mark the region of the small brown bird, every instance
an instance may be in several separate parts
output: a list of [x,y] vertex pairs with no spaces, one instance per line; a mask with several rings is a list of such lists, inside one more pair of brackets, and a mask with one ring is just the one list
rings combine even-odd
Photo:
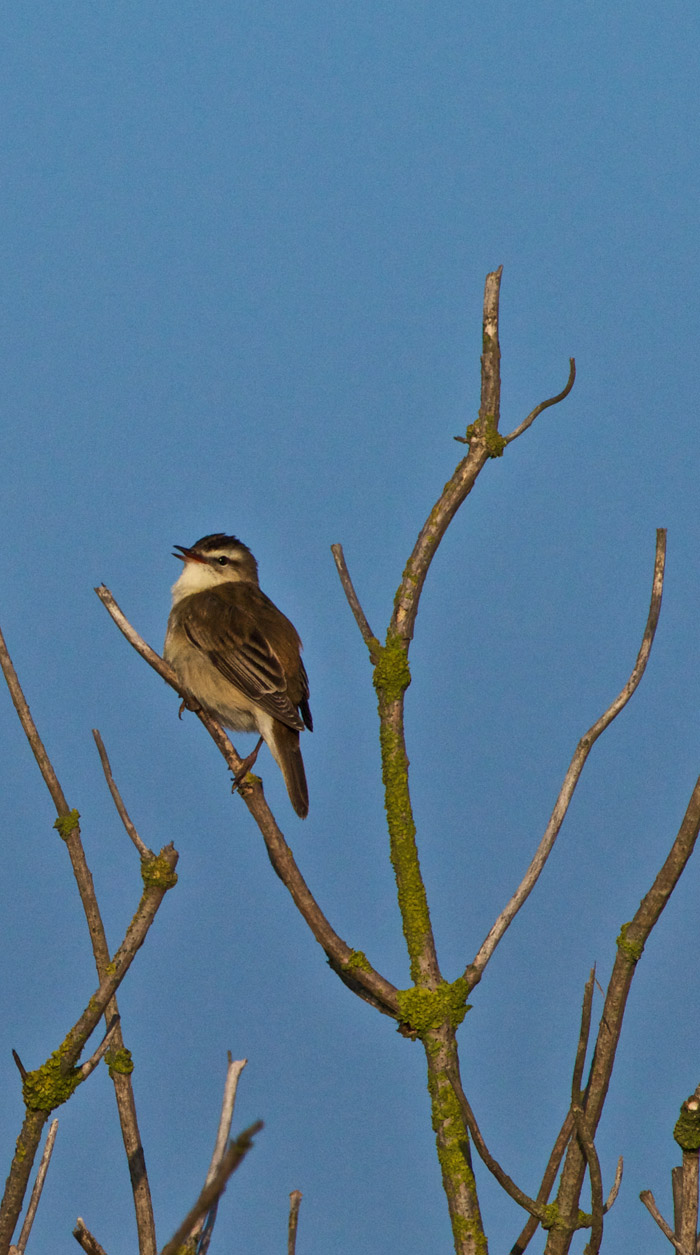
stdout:
[[304,726],[312,730],[308,679],[301,657],[301,642],[295,628],[260,589],[256,561],[248,547],[234,537],[221,533],[204,536],[190,548],[174,545],[185,567],[172,589],[172,602],[163,655],[175,670],[184,690],[203,708],[225,726],[236,731],[258,732],[261,740],[246,761],[244,773],[251,768],[264,739],[281,769],[293,808],[302,819],[308,814],[308,791],[299,739]]

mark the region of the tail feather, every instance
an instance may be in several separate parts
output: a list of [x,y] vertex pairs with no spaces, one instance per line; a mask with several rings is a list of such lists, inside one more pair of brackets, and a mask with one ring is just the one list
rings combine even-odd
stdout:
[[306,818],[309,808],[308,789],[300,746],[300,736],[299,732],[274,719],[271,737],[266,737],[270,749],[282,772],[292,806],[301,818]]

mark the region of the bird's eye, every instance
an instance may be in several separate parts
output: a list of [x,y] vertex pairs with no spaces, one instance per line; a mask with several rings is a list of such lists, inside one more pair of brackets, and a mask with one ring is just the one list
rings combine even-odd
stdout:
[[228,565],[229,561],[228,557],[223,556],[219,556],[216,561],[221,567]]

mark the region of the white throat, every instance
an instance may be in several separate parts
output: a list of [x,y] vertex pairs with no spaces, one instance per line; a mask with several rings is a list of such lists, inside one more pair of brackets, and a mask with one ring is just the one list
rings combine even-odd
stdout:
[[172,587],[172,602],[174,606],[184,597],[204,591],[225,582],[229,582],[231,578],[207,563],[186,561],[179,577]]

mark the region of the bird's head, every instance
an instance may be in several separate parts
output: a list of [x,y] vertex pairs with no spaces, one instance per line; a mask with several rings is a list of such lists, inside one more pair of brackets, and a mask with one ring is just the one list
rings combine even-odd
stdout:
[[174,599],[178,601],[182,597],[228,582],[248,582],[258,586],[257,562],[246,545],[233,536],[219,533],[203,537],[191,547],[176,545],[174,555],[184,563],[184,568],[173,588]]

